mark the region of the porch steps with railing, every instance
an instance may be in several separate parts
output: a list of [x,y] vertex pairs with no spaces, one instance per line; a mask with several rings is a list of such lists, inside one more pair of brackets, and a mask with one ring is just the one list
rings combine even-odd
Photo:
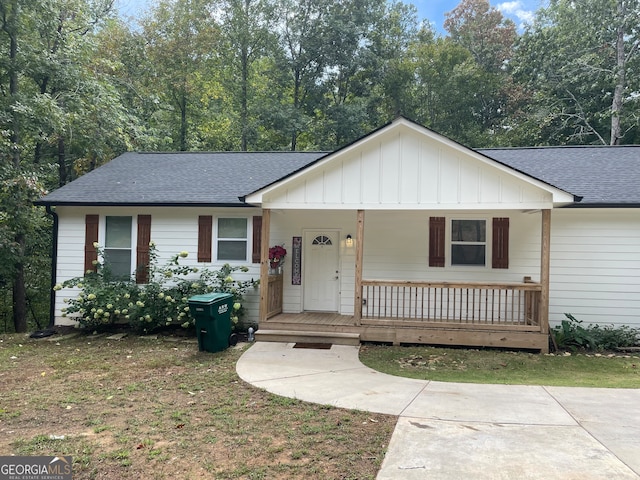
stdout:
[[255,333],[255,337],[256,341],[271,342],[300,343],[313,343],[326,344],[347,345],[356,346],[360,345],[360,335],[356,333],[328,332],[310,331],[278,330],[258,329]]

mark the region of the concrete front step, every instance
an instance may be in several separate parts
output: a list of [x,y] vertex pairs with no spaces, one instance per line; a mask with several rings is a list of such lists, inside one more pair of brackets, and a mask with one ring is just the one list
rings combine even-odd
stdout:
[[256,341],[271,342],[302,343],[321,343],[356,346],[360,345],[360,335],[352,333],[328,332],[301,331],[283,330],[266,330],[258,329],[255,334]]

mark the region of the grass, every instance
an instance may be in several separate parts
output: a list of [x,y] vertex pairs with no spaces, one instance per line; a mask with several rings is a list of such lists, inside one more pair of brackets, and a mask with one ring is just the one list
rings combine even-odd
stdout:
[[366,365],[376,370],[393,375],[419,379],[448,382],[561,386],[625,388],[640,388],[640,357],[635,355],[591,354],[582,353],[546,355],[515,351],[438,348],[422,346],[396,346],[366,345],[360,349],[360,360]]
[[[275,478],[372,479],[376,477],[395,425],[396,417],[316,405],[270,394],[240,381],[235,371],[235,363],[247,347],[246,343],[216,354],[199,352],[195,341],[169,337],[154,339],[131,336],[117,341],[104,336],[81,335],[75,338],[33,340],[23,335],[0,335],[0,453],[12,455],[71,455],[74,460],[74,479],[127,478],[164,479],[234,478],[259,479]],[[459,382],[640,388],[640,358],[636,355],[547,355],[491,350],[366,345],[361,348],[361,361],[382,372],[413,378]]]
[[34,340],[17,335],[0,335],[0,452],[6,455],[72,455],[74,460],[74,479],[128,478],[161,479],[239,478],[258,479],[283,478],[374,479],[378,471],[395,425],[396,417],[311,404],[270,394],[241,381],[235,371],[235,363],[246,348],[246,344],[215,354],[199,352],[195,341],[176,338],[146,339],[130,336],[120,340],[111,340],[104,336],[83,335],[69,339]]

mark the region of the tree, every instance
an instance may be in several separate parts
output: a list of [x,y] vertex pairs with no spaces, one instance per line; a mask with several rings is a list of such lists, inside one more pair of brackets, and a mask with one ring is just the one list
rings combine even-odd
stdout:
[[480,107],[474,101],[477,97],[469,93],[481,91],[484,87],[484,75],[468,50],[447,38],[435,38],[422,34],[420,41],[414,42],[411,48],[411,60],[416,76],[414,93],[416,101],[414,116],[416,120],[442,134],[467,144],[477,143],[482,130],[477,111]]
[[535,22],[525,32],[519,44],[513,66],[518,79],[532,91],[535,99],[530,108],[530,116],[536,123],[535,128],[541,131],[541,137],[533,140],[555,143],[574,143],[617,144],[639,141],[640,134],[637,111],[640,97],[640,80],[629,72],[637,71],[640,64],[640,3],[636,0],[586,0],[578,3],[565,0],[552,0],[547,8],[539,11]]
[[4,95],[4,105],[9,125],[8,146],[10,153],[10,158],[14,168],[18,168],[20,164],[21,144],[21,131],[19,107],[18,105],[20,68],[18,49],[21,27],[23,8],[18,0],[12,0],[0,3],[0,18],[2,31],[6,37],[2,43],[9,42],[6,60],[6,74],[8,78],[8,95]]
[[146,88],[157,93],[160,108],[156,112],[154,120],[164,123],[168,135],[172,136],[174,148],[181,151],[189,150],[197,140],[191,138],[193,127],[203,110],[202,98],[206,96],[206,87],[211,73],[218,60],[217,55],[220,37],[220,30],[215,18],[214,5],[208,0],[161,0],[141,22],[145,44],[145,54],[148,60],[145,64],[150,70],[144,77],[147,83]]
[[113,86],[110,69],[98,54],[96,33],[111,16],[112,0],[58,0],[40,3],[38,13],[41,18],[36,22],[34,30],[35,42],[26,55],[29,66],[28,79],[35,84],[36,90],[31,97],[33,116],[38,129],[35,133],[34,163],[39,164],[49,158],[56,159],[58,170],[58,185],[62,186],[78,174],[91,169],[127,149],[131,142],[127,131],[134,122],[127,113],[119,94]]
[[26,46],[27,25],[31,14],[33,5],[15,0],[0,4],[1,25],[3,34],[2,43],[6,50],[6,71],[8,79],[8,90],[2,84],[3,100],[3,124],[0,130],[4,134],[1,176],[0,202],[3,206],[3,214],[0,218],[0,231],[1,237],[0,259],[4,266],[4,273],[10,275],[12,298],[12,315],[15,332],[25,332],[27,328],[27,301],[25,283],[25,255],[28,224],[23,213],[31,211],[29,203],[29,188],[32,183],[21,175],[25,133],[22,127],[22,119],[25,109],[24,93],[21,89],[21,82],[25,69],[25,63],[20,53]]
[[255,121],[250,103],[255,93],[251,88],[251,78],[257,76],[255,68],[262,56],[272,51],[277,40],[273,32],[275,24],[275,0],[226,0],[221,9],[223,10],[221,26],[224,42],[221,54],[225,60],[221,63],[226,66],[229,71],[227,84],[234,100],[234,110],[239,112],[240,150],[247,151],[250,145],[250,138],[255,143],[256,132]]
[[402,70],[402,61],[411,37],[415,31],[415,8],[398,2],[351,0],[331,1],[283,0],[281,10],[283,19],[280,28],[281,54],[276,61],[278,84],[283,94],[280,112],[290,133],[290,148],[336,148],[355,139],[398,114],[406,100],[406,85],[411,84],[412,72]]
[[451,38],[454,42],[463,46],[469,50],[478,64],[488,72],[500,72],[512,56],[514,43],[517,36],[515,25],[511,20],[504,18],[500,11],[495,8],[491,7],[488,0],[464,0],[452,11],[447,13],[444,27],[449,33]]
[[287,83],[281,85],[288,91],[289,103],[288,127],[290,138],[290,147],[292,151],[298,149],[298,141],[300,133],[306,129],[311,120],[308,114],[307,101],[320,81],[327,65],[327,55],[329,50],[328,17],[331,2],[327,0],[281,0],[278,7],[281,17],[279,31],[282,53],[275,65],[288,75],[279,79]]
[[444,25],[450,36],[451,41],[469,51],[475,64],[465,60],[464,67],[468,81],[466,92],[460,91],[467,99],[467,110],[477,123],[477,136],[460,140],[472,141],[473,146],[494,144],[496,136],[502,133],[507,113],[510,109],[510,92],[512,84],[508,67],[513,53],[514,45],[517,35],[514,23],[506,18],[496,9],[490,6],[488,0],[463,0],[454,10],[448,13]]
[[34,306],[39,301],[45,312],[49,288],[50,259],[48,255],[50,242],[50,221],[43,216],[41,211],[30,204],[46,192],[37,174],[33,173],[18,173],[12,166],[0,169],[0,203],[2,207],[0,214],[0,285],[11,285],[11,310],[15,332],[19,333],[28,331],[27,315],[31,308],[32,316],[37,319]]
[[[28,327],[27,318],[29,289],[47,282],[33,281],[34,259],[46,257],[48,252],[40,251],[47,245],[46,236],[40,226],[47,224],[41,210],[34,207],[31,202],[44,192],[44,183],[59,185],[70,179],[67,154],[85,140],[80,126],[88,125],[98,115],[88,110],[88,106],[104,107],[100,113],[108,116],[110,112],[100,95],[109,88],[90,69],[93,33],[103,18],[109,15],[112,0],[68,0],[18,1],[0,2],[0,45],[2,52],[0,63],[0,129],[2,133],[0,174],[2,211],[13,213],[0,218],[0,230],[3,242],[0,251],[0,262],[4,264],[3,274],[9,275],[12,286],[12,314],[16,332],[24,332]],[[57,165],[58,178],[48,174]],[[48,297],[45,290],[36,296]],[[113,137],[109,132],[102,137]],[[82,150],[88,150],[86,141]],[[43,271],[44,279],[49,272]]]
[[[411,116],[414,100],[412,89],[415,80],[413,67],[406,62],[409,48],[417,32],[417,15],[415,7],[398,1],[384,3],[381,7],[381,13],[373,22],[366,40],[367,48],[363,50],[361,56],[362,70],[358,76],[358,84],[354,91],[357,96],[363,96],[366,101],[366,131],[376,128],[401,114]],[[358,137],[349,139],[352,141]]]

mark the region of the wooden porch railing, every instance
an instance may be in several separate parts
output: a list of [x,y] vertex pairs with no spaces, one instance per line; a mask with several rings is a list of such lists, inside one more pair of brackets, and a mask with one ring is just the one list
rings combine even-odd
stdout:
[[268,280],[267,319],[282,312],[283,308],[283,274],[277,274],[275,275],[269,275]]
[[539,303],[542,289],[540,283],[488,283],[466,282],[454,283],[442,282],[387,281],[377,280],[362,280],[362,320],[389,320],[407,322],[443,322],[461,324],[519,326],[540,327]]

